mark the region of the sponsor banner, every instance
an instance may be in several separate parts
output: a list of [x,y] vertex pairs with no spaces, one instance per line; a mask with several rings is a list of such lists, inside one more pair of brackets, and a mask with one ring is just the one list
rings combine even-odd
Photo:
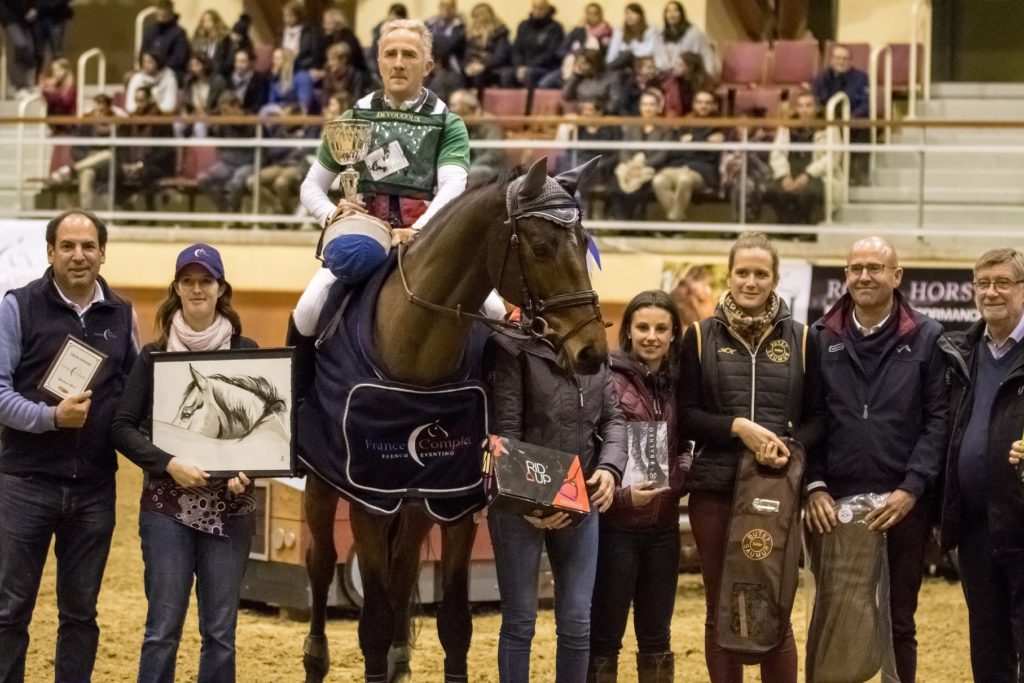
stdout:
[[48,266],[45,238],[46,221],[36,220],[0,220],[0,295],[12,289],[20,287],[41,276]]
[[[913,268],[904,268],[900,290],[915,308],[943,324],[947,331],[965,329],[981,317],[974,304],[973,273],[969,268]],[[814,321],[823,315],[846,291],[845,275],[841,266],[812,266],[811,273],[808,319]]]

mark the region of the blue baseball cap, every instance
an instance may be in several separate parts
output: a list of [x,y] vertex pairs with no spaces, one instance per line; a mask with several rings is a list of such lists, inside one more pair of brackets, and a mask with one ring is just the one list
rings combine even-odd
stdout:
[[217,281],[224,281],[224,266],[219,251],[211,246],[203,243],[196,243],[186,248],[179,253],[176,264],[175,273],[176,278],[185,267],[192,264],[202,265]]

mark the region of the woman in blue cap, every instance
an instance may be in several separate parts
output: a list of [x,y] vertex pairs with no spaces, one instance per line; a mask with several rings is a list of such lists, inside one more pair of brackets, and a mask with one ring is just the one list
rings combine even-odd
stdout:
[[154,351],[204,351],[255,348],[256,342],[241,335],[241,320],[231,304],[232,290],[224,275],[224,267],[218,250],[202,243],[190,245],[178,255],[173,281],[157,312],[156,326],[157,340],[144,346],[125,386],[112,427],[114,446],[145,471],[139,525],[145,571],[144,578],[148,610],[138,676],[138,681],[175,681],[176,655],[195,577],[202,646],[198,682],[232,683],[235,679],[235,635],[239,594],[254,531],[255,502],[249,478],[242,472],[229,479],[215,479],[183,457],[173,456],[152,444],[149,433]]

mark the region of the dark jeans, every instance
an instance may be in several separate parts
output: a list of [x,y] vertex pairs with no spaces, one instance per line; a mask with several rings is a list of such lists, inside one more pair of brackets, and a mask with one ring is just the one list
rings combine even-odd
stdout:
[[55,539],[57,605],[59,618],[55,659],[55,680],[61,683],[87,682],[91,679],[99,635],[96,606],[115,522],[115,483],[113,478],[101,482],[58,480],[34,475],[25,477],[3,474],[0,489],[0,659],[0,681],[11,683],[24,681],[26,652],[29,642],[29,627],[51,539]]
[[[709,674],[709,680],[713,683],[743,683],[743,665],[749,661],[725,650],[718,644],[716,634],[716,616],[727,542],[732,500],[731,494],[698,491],[691,493],[689,500],[689,514],[695,540],[700,557],[707,609],[705,629],[705,656]],[[760,663],[761,680],[767,683],[797,683],[797,653],[791,626],[781,644],[756,659]]]
[[916,659],[917,649],[915,615],[923,574],[924,553],[929,531],[927,501],[919,501],[907,516],[887,532],[887,551],[890,579],[890,603],[895,660],[900,683],[914,683],[916,676]]
[[1019,660],[1024,651],[1024,553],[1018,551],[995,555],[990,547],[986,516],[964,515],[961,520],[960,540],[958,554],[962,586],[968,606],[971,662],[974,680],[994,683],[1017,683],[1019,679]]
[[494,550],[502,613],[498,650],[498,672],[501,683],[524,683],[529,681],[531,643],[534,635],[538,600],[538,576],[542,549],[546,548],[554,579],[557,646],[555,683],[585,683],[589,663],[590,611],[596,569],[598,537],[598,513],[594,509],[581,525],[553,531],[538,530],[518,514],[489,510],[488,525]]
[[821,179],[810,177],[807,184],[800,190],[795,192],[787,192],[782,187],[781,181],[775,180],[769,185],[765,198],[768,203],[774,208],[778,223],[796,225],[810,225],[818,222],[818,217],[824,204],[824,185]]
[[139,525],[145,569],[145,585],[148,609],[138,677],[140,683],[174,683],[176,657],[195,576],[200,633],[202,641],[198,678],[199,683],[232,683],[235,679],[235,635],[240,587],[245,571],[254,528],[254,515],[224,516],[224,537],[203,533],[158,513],[141,511]]
[[591,655],[617,658],[625,631],[631,602],[634,609],[634,628],[640,654],[666,653],[670,651],[671,624],[678,580],[680,543],[678,529],[659,531],[618,530],[602,527],[600,531],[597,570],[591,613]]
[[18,23],[12,23],[5,28],[8,57],[8,77],[11,88],[16,91],[35,87],[38,67],[37,52],[34,33],[32,28]]

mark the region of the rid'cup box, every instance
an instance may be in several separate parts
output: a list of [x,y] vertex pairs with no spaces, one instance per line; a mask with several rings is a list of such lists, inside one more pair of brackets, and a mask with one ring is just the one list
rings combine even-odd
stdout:
[[508,438],[491,435],[488,440],[484,455],[484,485],[490,507],[519,514],[541,517],[560,512],[567,513],[574,523],[580,523],[590,512],[586,481],[578,456]]

